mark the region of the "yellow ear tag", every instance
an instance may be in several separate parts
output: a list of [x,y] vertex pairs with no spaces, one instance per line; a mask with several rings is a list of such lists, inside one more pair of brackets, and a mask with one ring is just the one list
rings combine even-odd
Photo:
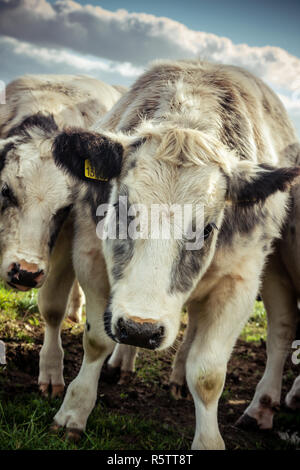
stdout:
[[107,181],[110,179],[106,178],[97,176],[96,173],[95,169],[92,167],[90,162],[87,158],[85,161],[85,177],[96,180],[103,181]]

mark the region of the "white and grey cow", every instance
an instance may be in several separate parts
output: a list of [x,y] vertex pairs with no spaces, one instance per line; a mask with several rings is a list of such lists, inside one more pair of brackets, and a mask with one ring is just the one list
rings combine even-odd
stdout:
[[[254,426],[264,429],[271,429],[273,425],[273,416],[280,406],[282,381],[284,365],[289,355],[291,361],[295,355],[295,364],[299,363],[300,337],[295,342],[296,352],[293,348],[296,333],[300,333],[300,319],[298,302],[300,297],[300,248],[299,244],[300,222],[300,187],[297,183],[292,188],[289,214],[283,229],[281,239],[276,242],[274,251],[268,259],[264,273],[261,292],[266,309],[268,322],[267,341],[267,360],[265,372],[257,387],[253,399],[238,422],[241,427],[250,428]],[[285,402],[288,407],[295,410],[300,408],[300,375],[295,380],[293,386],[285,398]],[[296,142],[287,149],[288,154],[293,156],[293,162],[300,166],[300,144]]]
[[[69,386],[63,403],[55,418],[55,429],[65,425],[71,437],[77,437],[86,426],[87,419],[95,404],[100,370],[106,357],[113,349],[115,342],[152,349],[163,349],[172,345],[178,332],[182,307],[187,305],[189,320],[186,344],[181,353],[189,389],[194,399],[196,414],[196,427],[192,449],[224,449],[224,442],[218,429],[217,410],[225,379],[227,363],[236,340],[252,310],[267,255],[271,252],[274,240],[279,238],[289,202],[289,188],[300,172],[290,148],[297,140],[294,130],[280,101],[264,83],[243,69],[197,61],[166,61],[155,64],[140,78],[103,119],[97,132],[66,131],[58,135],[53,144],[53,153],[57,164],[84,181],[77,194],[76,209],[76,234],[74,240],[74,268],[86,295],[87,307],[87,322],[84,334],[84,360],[78,376]],[[204,222],[195,236],[203,241],[202,249],[188,250],[184,237],[167,239],[108,237],[101,242],[96,236],[94,222],[89,216],[86,200],[90,200],[92,210],[107,191],[111,192],[103,227],[109,229],[117,219],[117,227],[126,233],[129,228],[120,217],[124,197],[130,208],[142,203],[149,213],[153,204],[163,205],[165,215],[171,222],[174,216],[173,205],[204,205]],[[87,159],[99,179],[87,180],[84,170]],[[192,211],[188,225],[192,226],[197,215]]]
[[66,311],[72,319],[77,319],[82,306],[82,293],[75,277],[72,261],[73,218],[72,209],[75,188],[67,176],[56,167],[52,155],[52,144],[55,137],[64,127],[70,124],[87,128],[108,111],[121,95],[121,90],[95,79],[84,76],[60,75],[28,75],[15,80],[6,87],[6,104],[0,105],[0,213],[0,276],[10,286],[19,290],[25,291],[33,287],[39,288],[38,307],[46,323],[44,343],[40,353],[40,363],[39,384],[42,392],[47,395],[51,387],[53,397],[64,390],[63,367],[63,353],[60,336],[60,326]]

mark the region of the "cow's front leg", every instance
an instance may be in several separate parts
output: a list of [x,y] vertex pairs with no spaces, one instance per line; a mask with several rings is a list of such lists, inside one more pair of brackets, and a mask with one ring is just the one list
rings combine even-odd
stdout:
[[120,378],[118,382],[120,384],[127,383],[135,372],[135,362],[137,354],[137,349],[136,347],[123,344],[117,344],[109,360],[107,365],[109,374],[113,376],[120,373]]
[[188,324],[184,336],[183,340],[176,354],[172,367],[172,372],[170,378],[170,393],[176,400],[184,398],[189,397],[186,385],[186,363],[188,355],[192,342],[194,338],[196,329],[197,321],[197,315],[193,315],[193,311],[188,307],[189,315]]
[[291,346],[295,336],[297,317],[297,299],[293,287],[276,252],[269,261],[264,277],[263,285],[261,290],[267,314],[268,323],[267,344],[267,359],[266,368],[262,378],[256,388],[254,397],[242,416],[236,424],[245,429],[256,427],[263,429],[271,429],[273,425],[273,418],[280,405],[280,401],[283,370],[287,355],[291,352]]
[[102,366],[106,358],[111,352],[115,344],[107,335],[104,328],[104,323],[103,314],[105,309],[103,299],[93,297],[91,300],[87,294],[86,299],[87,320],[83,337],[84,356],[82,365],[79,374],[70,384],[67,390],[62,406],[54,418],[54,429],[61,427],[67,427],[67,435],[70,439],[77,440],[85,429],[88,417],[95,405],[99,378]]
[[288,407],[294,410],[298,409],[299,411],[300,407],[300,374],[295,380],[291,389],[288,393],[285,399],[285,402]]
[[72,264],[71,253],[71,226],[68,222],[60,234],[51,256],[49,273],[44,284],[39,291],[38,296],[38,306],[41,314],[45,321],[45,332],[43,345],[40,352],[39,371],[39,376],[38,381],[41,392],[46,397],[51,390],[52,397],[63,394],[64,389],[63,366],[63,352],[60,333],[61,328],[61,324],[63,320],[70,291],[75,276]]
[[54,428],[66,427],[69,438],[76,440],[85,428],[88,417],[95,405],[99,378],[102,366],[106,358],[112,351],[115,344],[108,336],[105,331],[104,316],[109,294],[109,284],[106,272],[105,263],[102,255],[100,242],[95,233],[95,227],[88,214],[83,214],[77,222],[77,228],[74,241],[73,260],[77,278],[84,292],[86,300],[86,323],[83,338],[84,358],[79,374],[69,385],[63,403],[54,418]]
[[221,279],[205,301],[200,303],[193,302],[190,307],[192,315],[198,316],[197,329],[188,355],[186,367],[186,376],[189,389],[194,399],[196,416],[196,429],[192,449],[220,450],[225,448],[224,442],[219,431],[217,416],[218,401],[223,389],[228,361],[235,342],[252,310],[258,287],[258,280],[246,280],[239,276],[228,275]]

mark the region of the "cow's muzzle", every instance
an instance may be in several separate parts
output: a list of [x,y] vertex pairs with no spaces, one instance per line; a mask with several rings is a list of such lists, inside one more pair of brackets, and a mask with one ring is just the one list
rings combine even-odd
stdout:
[[121,343],[122,343],[139,347],[153,350],[159,347],[163,338],[164,334],[164,327],[156,323],[149,321],[145,320],[141,321],[136,321],[129,319],[120,318],[117,322],[115,330],[115,339]]
[[8,284],[12,287],[16,288],[20,290],[28,290],[35,287],[39,287],[43,280],[45,275],[44,270],[39,268],[38,265],[32,263],[28,263],[24,260],[19,261],[21,262],[16,263],[12,263],[9,268],[8,275]]

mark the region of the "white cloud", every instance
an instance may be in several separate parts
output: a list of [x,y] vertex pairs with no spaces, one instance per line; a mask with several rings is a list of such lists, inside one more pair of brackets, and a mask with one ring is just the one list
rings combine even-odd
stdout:
[[125,10],[109,11],[98,6],[84,5],[68,0],[60,0],[51,5],[47,0],[1,0],[0,5],[0,33],[9,37],[2,38],[0,53],[5,77],[9,78],[25,72],[88,73],[105,80],[128,84],[139,74],[148,61],[158,58],[179,58],[198,57],[224,63],[229,63],[245,67],[263,79],[279,93],[297,126],[300,130],[300,93],[300,59],[277,47],[251,47],[246,44],[234,44],[230,39],[203,32],[190,30],[185,25],[167,18],[161,18],[142,13],[129,13]]
[[128,85],[143,71],[143,68],[134,66],[128,62],[120,63],[90,56],[84,56],[65,49],[48,48],[35,45],[9,37],[0,36],[0,54],[1,68],[0,79],[7,83],[13,78],[26,73],[63,73],[88,74],[100,79],[113,83]]
[[190,30],[184,25],[168,18],[161,18],[142,13],[129,13],[125,10],[109,11],[98,6],[84,5],[68,0],[60,0],[52,5],[45,0],[2,0],[0,7],[0,30],[3,34],[41,45],[70,48],[80,53],[86,53],[120,62],[128,62],[140,66],[156,58],[203,57],[212,60],[244,66],[275,85],[292,90],[293,84],[300,75],[300,60],[279,47],[250,47],[245,44],[234,45],[230,39],[203,32]]

